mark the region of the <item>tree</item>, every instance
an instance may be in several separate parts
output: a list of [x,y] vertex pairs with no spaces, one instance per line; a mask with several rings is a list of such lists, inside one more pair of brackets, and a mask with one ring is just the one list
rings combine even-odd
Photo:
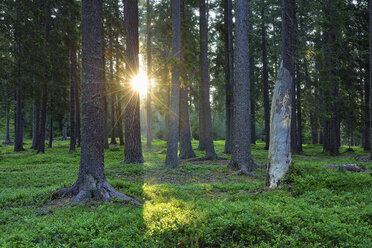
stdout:
[[180,71],[179,67],[180,59],[180,51],[181,27],[180,0],[172,0],[172,56],[174,60],[172,67],[172,75],[171,94],[170,113],[169,136],[167,142],[167,148],[166,163],[169,168],[176,168],[179,166],[178,151],[179,125],[179,113],[180,91]]
[[104,100],[103,49],[102,0],[82,0],[82,7],[82,70],[82,134],[81,155],[78,179],[72,187],[62,189],[58,192],[63,196],[70,195],[76,195],[70,203],[78,203],[86,199],[93,198],[108,201],[113,198],[120,198],[133,203],[138,203],[137,201],[115,190],[106,180],[104,166],[104,145],[105,131]]
[[45,151],[45,139],[46,133],[47,111],[48,89],[48,82],[50,75],[48,54],[49,36],[51,27],[50,18],[50,7],[48,1],[46,1],[45,8],[45,21],[44,25],[45,30],[44,37],[44,79],[42,83],[42,95],[41,108],[40,129],[38,141],[40,143],[38,144],[37,153],[44,153]]
[[127,93],[124,113],[125,127],[125,145],[124,152],[125,156],[124,163],[143,163],[144,161],[142,153],[142,149],[140,127],[140,104],[139,93],[132,88],[130,84],[131,80],[138,74],[139,61],[138,57],[139,51],[138,28],[138,0],[124,0],[124,22],[126,30],[126,68],[127,76],[126,91]]
[[208,58],[208,27],[207,23],[206,2],[205,0],[201,0],[200,5],[200,68],[201,74],[200,85],[199,116],[200,136],[204,142],[206,153],[205,159],[213,159],[217,158],[216,151],[215,153],[212,134],[212,129],[211,110],[210,106],[209,83]]
[[24,151],[23,144],[23,115],[22,111],[23,107],[23,96],[22,92],[21,71],[21,50],[20,31],[21,33],[20,27],[21,23],[20,8],[20,0],[16,0],[16,22],[15,35],[14,33],[16,44],[15,58],[16,60],[16,75],[15,77],[17,81],[15,99],[16,97],[16,103],[15,126],[14,152]]
[[[369,98],[370,96],[369,103],[371,104],[369,110],[370,108],[370,118],[372,118],[372,0],[369,0],[369,42],[370,63],[369,67],[370,71],[369,88]],[[370,157],[372,160],[372,138],[370,138],[370,148],[371,146],[370,153]],[[372,122],[370,122],[370,127],[369,125],[370,131],[370,137],[372,137]]]
[[266,38],[265,12],[265,0],[260,0],[262,1],[261,12],[261,25],[262,47],[262,69],[263,91],[264,111],[265,129],[264,127],[265,135],[265,150],[269,150],[270,138],[270,122],[269,101],[269,95],[268,76],[267,59]]
[[249,46],[248,48],[249,41],[248,36],[249,26],[248,21],[249,23],[249,5],[248,1],[242,0],[237,0],[235,12],[236,14],[235,51],[235,67],[234,74],[235,72],[234,81],[234,106],[233,108],[234,114],[232,148],[232,154],[230,163],[230,167],[240,169],[241,173],[249,175],[251,171],[257,168],[254,162],[251,153],[250,138],[250,114],[249,110],[250,100],[250,88],[249,65]]
[[152,70],[151,39],[151,5],[150,0],[147,0],[146,4],[147,12],[147,45],[146,49],[147,55],[147,72],[148,82],[147,89],[146,110],[146,120],[147,126],[146,124],[147,138],[147,147],[151,147],[152,145],[152,140],[151,123],[152,115],[151,104],[152,100],[151,95],[151,89],[152,85],[151,84]]
[[282,63],[278,72],[278,75],[273,94],[272,102],[271,106],[270,139],[267,167],[267,185],[271,188],[277,188],[286,174],[292,161],[290,152],[291,142],[291,121],[292,95],[294,93],[292,90],[293,78],[292,74],[294,62],[291,50],[292,46],[291,32],[293,31],[293,25],[291,17],[292,10],[291,7],[293,7],[291,0],[284,0],[282,8]]
[[185,13],[185,1],[183,0],[181,2],[181,16],[182,20],[181,25],[181,50],[180,52],[182,68],[181,73],[182,83],[180,88],[179,111],[179,116],[180,150],[180,155],[179,155],[181,159],[187,159],[196,157],[196,156],[193,150],[191,142],[192,138],[190,126],[189,107],[189,99],[187,79],[186,71],[185,67],[188,62],[185,54],[188,52],[191,41],[189,36],[190,32],[188,25],[189,16]]
[[76,120],[76,98],[75,94],[77,93],[75,88],[76,86],[76,52],[74,48],[70,48],[69,51],[70,66],[69,70],[70,92],[70,146],[69,150],[70,152],[74,152],[75,151],[76,141],[76,128],[77,128],[75,120]]
[[231,153],[232,126],[233,124],[233,94],[234,74],[233,43],[232,6],[232,0],[224,0],[224,21],[226,34],[225,35],[226,71],[226,130],[225,153]]

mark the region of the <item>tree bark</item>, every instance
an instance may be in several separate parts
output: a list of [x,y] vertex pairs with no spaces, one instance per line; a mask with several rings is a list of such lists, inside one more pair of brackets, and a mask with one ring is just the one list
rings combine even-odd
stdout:
[[235,168],[240,169],[240,172],[244,174],[250,174],[250,172],[257,168],[254,162],[251,153],[250,138],[250,115],[249,108],[250,102],[249,51],[248,26],[249,18],[248,14],[249,10],[249,3],[245,0],[237,0],[235,12],[236,14],[236,26],[235,49],[235,64],[236,66],[234,71],[235,75],[234,90],[234,95],[233,95],[235,103],[233,108],[234,112],[233,134],[232,145],[232,154],[230,164],[230,168]]
[[[270,188],[275,188],[279,187],[280,183],[284,178],[292,162],[290,150],[290,146],[291,138],[290,140],[291,109],[292,103],[291,101],[292,77],[289,71],[282,65],[279,70],[277,81],[274,89],[271,108],[270,144],[269,148],[266,180],[267,184]],[[285,49],[284,45],[281,49]],[[285,25],[285,20],[283,26]]]
[[[181,88],[180,86],[179,115],[180,151],[180,159],[187,159],[196,157],[192,147],[191,140],[192,140],[189,113],[189,102],[188,87],[185,81],[186,77],[185,70],[181,70],[182,77],[183,83]],[[185,9],[184,0],[181,0],[181,27],[182,25],[181,34],[181,64],[187,63],[185,56],[185,52],[188,48],[189,42],[188,35],[190,30],[189,30],[186,22],[190,18],[185,13]]]
[[138,60],[139,49],[138,30],[138,0],[124,0],[124,22],[126,30],[126,64],[127,76],[126,90],[127,94],[124,114],[125,124],[125,145],[124,152],[125,156],[124,163],[144,163],[142,152],[140,121],[140,104],[139,93],[133,90],[130,84],[131,79],[138,74],[139,61]]
[[79,82],[80,77],[80,73],[77,73],[76,77],[75,86],[75,115],[76,127],[75,127],[77,143],[77,147],[80,147],[81,145],[81,120],[80,101],[80,86]]
[[5,137],[4,144],[9,144],[11,143],[10,136],[10,132],[9,128],[10,124],[9,121],[10,123],[9,112],[9,106],[7,102],[6,109],[6,128]]
[[96,198],[101,200],[108,201],[113,198],[121,198],[132,203],[139,204],[135,200],[115,190],[106,180],[104,166],[104,149],[105,127],[104,104],[104,98],[103,51],[102,0],[82,0],[82,35],[83,59],[82,63],[83,67],[82,94],[82,140],[81,155],[78,179],[72,187],[59,190],[60,195],[76,195],[70,203],[77,203],[90,198]]
[[151,83],[152,73],[152,63],[151,36],[151,5],[150,0],[147,0],[147,51],[146,49],[147,55],[147,72],[148,82],[147,89],[146,110],[146,125],[147,147],[151,147],[152,145],[152,137],[151,126],[152,114],[151,105],[152,99],[151,95],[152,87]]
[[52,98],[50,101],[50,116],[49,133],[49,137],[48,148],[52,148],[53,140],[53,111]]
[[70,146],[69,150],[70,152],[74,152],[75,151],[76,141],[76,125],[75,121],[76,115],[75,111],[76,109],[75,103],[76,105],[76,100],[75,92],[76,94],[75,85],[76,87],[75,78],[75,72],[74,74],[76,63],[76,56],[74,51],[70,47],[69,52],[69,58],[70,62],[69,69],[69,73],[70,93]]
[[179,164],[178,153],[179,125],[179,114],[180,92],[180,49],[181,27],[180,2],[180,0],[172,0],[172,56],[175,61],[172,65],[172,82],[171,89],[170,118],[169,135],[167,143],[167,147],[166,164],[168,168],[178,168]]
[[[256,131],[255,126],[256,118],[255,111],[256,107],[255,94],[255,59],[254,54],[251,50],[250,52],[249,61],[249,67],[250,87],[250,116],[251,120],[250,129],[250,135],[251,133],[250,141],[251,145],[256,143]],[[249,20],[248,30],[249,34],[249,37],[253,37],[253,27],[252,22],[253,21]],[[249,19],[253,18],[252,10],[253,6],[252,7],[253,2],[251,0],[249,3]]]
[[33,123],[32,142],[32,149],[37,150],[38,142],[39,144],[38,138],[39,140],[40,119],[40,101],[38,92],[39,91],[35,89],[38,88],[37,84],[35,81],[34,88],[35,86],[34,94],[33,113]]
[[[370,100],[369,98],[369,103],[371,104],[369,109],[370,113],[369,112],[370,120],[372,119],[372,77],[372,0],[369,0],[369,25],[370,23],[369,30],[369,36],[370,62],[369,66],[370,72],[370,77],[369,94]],[[370,133],[369,138],[370,136],[370,157],[372,160],[372,122],[371,120],[369,124]]]
[[201,0],[200,7],[200,65],[201,69],[200,96],[200,105],[199,107],[203,116],[203,117],[200,121],[203,131],[204,135],[203,135],[206,153],[205,159],[216,159],[217,155],[214,149],[213,139],[212,134],[212,125],[211,114],[209,88],[209,83],[208,60],[208,26],[206,8],[206,4],[205,0]]
[[262,61],[263,65],[262,70],[263,76],[262,74],[263,82],[263,91],[264,105],[265,133],[265,150],[269,150],[270,136],[270,119],[269,98],[268,73],[267,62],[266,38],[265,12],[265,0],[262,0],[261,15],[261,24],[262,46]]
[[15,31],[16,47],[15,55],[17,70],[17,76],[16,74],[17,81],[15,97],[16,101],[15,124],[15,129],[14,150],[15,152],[24,151],[23,144],[23,115],[22,111],[23,107],[23,96],[22,92],[21,71],[21,48],[20,37],[21,33],[20,28],[21,19],[20,14],[20,0],[16,0],[16,15],[17,23]]
[[292,110],[297,105],[293,102],[294,86],[294,72],[295,68],[294,51],[294,36],[293,32],[295,31],[294,24],[294,6],[295,8],[294,0],[283,0],[282,13],[282,60],[274,90],[271,107],[270,128],[270,141],[268,157],[267,172],[266,180],[267,184],[270,188],[277,188],[287,173],[292,162],[291,155],[293,140],[291,137],[293,130],[291,126],[293,122],[291,120],[293,111]]
[[296,84],[297,84],[296,88],[297,98],[297,132],[298,130],[297,138],[298,136],[297,150],[298,152],[302,152],[303,151],[302,146],[303,141],[302,140],[302,118],[301,99],[301,91],[300,80],[296,80]]
[[224,18],[226,35],[225,33],[225,47],[226,67],[226,71],[225,75],[226,79],[226,131],[225,152],[227,154],[231,153],[232,128],[233,110],[233,92],[234,76],[234,72],[233,43],[232,7],[232,0],[224,0],[225,6]]
[[110,114],[111,120],[111,140],[110,144],[117,144],[116,139],[116,123],[115,112],[116,114],[115,108],[115,104],[116,100],[115,91],[114,72],[113,63],[113,44],[111,35],[110,34],[109,41],[109,50],[110,48],[109,57],[109,75],[110,73],[109,79],[109,83],[111,90],[110,94],[110,98],[111,116]]
[[39,141],[37,153],[44,153],[45,151],[45,139],[46,133],[47,111],[48,90],[49,70],[49,66],[48,53],[50,26],[50,8],[48,4],[46,4],[45,9],[45,22],[44,45],[44,54],[45,58],[44,63],[44,78],[42,88],[42,92],[41,113],[40,124]]

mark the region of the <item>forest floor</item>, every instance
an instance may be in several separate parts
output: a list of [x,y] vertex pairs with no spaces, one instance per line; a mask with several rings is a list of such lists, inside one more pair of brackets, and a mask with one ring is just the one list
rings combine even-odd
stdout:
[[[253,158],[260,166],[253,177],[237,176],[235,172],[228,169],[228,160],[208,161],[181,161],[179,169],[172,170],[165,168],[165,141],[155,141],[152,148],[144,148],[145,164],[123,164],[123,147],[111,146],[105,153],[106,176],[111,184],[120,191],[141,201],[142,205],[138,207],[121,202],[101,203],[92,201],[68,207],[69,198],[59,199],[55,192],[60,188],[72,185],[77,178],[79,163],[79,152],[68,153],[68,142],[56,142],[53,149],[47,149],[45,154],[37,154],[30,149],[30,141],[26,141],[27,152],[14,153],[11,146],[0,146],[0,247],[248,247],[372,247],[372,163],[357,161],[358,156],[366,156],[362,149],[353,147],[354,152],[346,152],[347,147],[341,147],[341,156],[334,158],[322,152],[322,147],[318,145],[305,145],[303,154],[293,156],[294,164],[282,188],[278,190],[270,190],[265,185],[265,166],[267,154],[262,143],[253,146]],[[358,164],[364,171],[357,173],[321,167],[332,164]],[[217,154],[228,159],[223,153],[224,141],[215,141]],[[203,152],[196,151],[198,156],[202,156]],[[192,145],[197,148],[197,141]]]

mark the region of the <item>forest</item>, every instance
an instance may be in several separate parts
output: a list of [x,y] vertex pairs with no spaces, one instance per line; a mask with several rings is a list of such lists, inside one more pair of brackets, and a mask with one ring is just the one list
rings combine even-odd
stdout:
[[372,246],[372,0],[20,0],[1,0],[0,8],[0,247],[362,247]]

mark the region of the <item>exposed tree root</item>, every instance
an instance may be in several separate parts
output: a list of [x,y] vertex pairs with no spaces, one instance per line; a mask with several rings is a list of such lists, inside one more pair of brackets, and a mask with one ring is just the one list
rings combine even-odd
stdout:
[[130,159],[126,159],[121,163],[128,164],[141,164],[145,162],[143,158],[139,159],[134,159],[128,158]]
[[242,169],[238,171],[237,170],[236,175],[238,175],[253,176],[255,175],[247,170]]
[[60,189],[58,194],[63,197],[68,196],[76,196],[71,200],[70,204],[79,203],[89,199],[95,199],[102,200],[106,202],[116,199],[122,199],[128,202],[137,206],[141,204],[136,200],[116,190],[106,181],[98,187],[93,189],[84,189],[87,187],[78,187],[76,182],[72,187]]

